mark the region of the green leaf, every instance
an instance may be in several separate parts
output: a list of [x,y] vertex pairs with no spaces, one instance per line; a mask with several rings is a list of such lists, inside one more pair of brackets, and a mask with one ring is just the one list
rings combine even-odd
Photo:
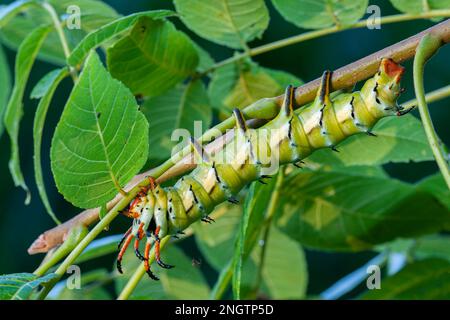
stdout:
[[45,284],[51,281],[57,277],[57,275],[52,273],[44,276],[43,277],[39,277],[31,273],[16,273],[12,274],[0,275],[0,300],[21,300],[28,299],[34,289],[41,285]]
[[213,66],[215,62],[214,60],[207,51],[194,42],[193,43],[194,47],[196,48],[199,59],[199,62],[197,67],[197,71],[200,72],[204,72]]
[[[173,148],[180,141],[171,141],[171,134],[177,129],[187,129],[190,133],[190,135],[198,137],[209,128],[212,120],[212,112],[208,96],[205,88],[201,80],[190,81],[186,84],[179,84],[174,88],[159,96],[148,99],[144,104],[141,109],[146,116],[151,125],[149,131],[149,142],[151,146],[149,157],[153,159],[165,159],[169,157]],[[195,128],[195,121],[201,121],[199,130]]]
[[6,6],[0,8],[0,28],[2,28],[12,19],[21,12],[29,7],[35,6],[39,5],[37,1],[31,0],[18,0],[13,2]]
[[385,164],[391,162],[398,163],[428,161],[433,160],[433,156],[420,121],[411,115],[400,117],[390,117],[382,119],[377,123],[372,132],[377,135],[376,137],[360,134],[348,138],[338,145],[339,153],[326,149],[318,150],[306,159],[316,163],[348,166],[363,165],[367,165],[371,166]]
[[129,35],[121,39],[108,49],[107,54],[108,67],[112,75],[129,87],[135,95],[154,96],[161,94],[195,72],[198,62],[198,56],[197,51],[189,37],[176,29],[172,23],[162,20],[154,20],[147,17],[141,17]]
[[45,189],[45,185],[42,172],[41,161],[41,147],[43,130],[49,106],[55,91],[59,84],[69,73],[67,67],[62,69],[57,69],[50,72],[40,80],[31,93],[32,98],[41,98],[41,99],[36,110],[33,129],[34,153],[34,157],[33,159],[36,183],[40,197],[50,217],[58,224],[60,223],[52,209]]
[[431,236],[423,237],[415,240],[415,243],[412,244],[413,248],[411,250],[414,256],[414,258],[419,259],[436,258],[445,259],[450,262],[450,236],[446,235],[433,235]]
[[26,85],[32,67],[37,54],[44,40],[51,29],[46,26],[36,29],[26,37],[24,41],[19,48],[16,58],[14,87],[4,115],[5,127],[11,139],[11,157],[9,162],[9,166],[15,185],[21,187],[26,191],[27,195],[25,203],[29,203],[30,199],[29,191],[24,179],[20,166],[19,145],[18,145],[20,121],[23,114],[23,98]]
[[59,300],[110,300],[112,299],[111,295],[106,288],[102,287],[102,284],[107,283],[111,276],[109,272],[105,269],[96,269],[88,272],[84,272],[80,280],[80,289],[72,289],[68,288],[65,281],[60,282],[55,286],[56,288],[61,287],[61,289],[55,297],[50,297]]
[[299,27],[309,29],[318,29],[335,26],[343,26],[350,25],[354,23],[364,16],[368,4],[368,0],[317,0],[313,1],[307,0],[271,0],[275,7],[285,19]]
[[444,205],[450,210],[450,192],[441,173],[437,173],[422,180],[418,185],[419,189],[427,191],[432,194]]
[[417,190],[416,186],[381,176],[368,176],[360,172],[354,172],[350,166],[346,172],[301,172],[297,171],[291,174],[284,182],[280,200],[282,213],[277,222],[277,226],[292,238],[307,246],[319,249],[350,251],[369,249],[374,245],[389,241],[399,237],[414,237],[439,231],[450,224],[450,211],[444,207],[429,193]]
[[[172,245],[165,248],[162,252],[162,259],[170,263],[175,264],[175,268],[169,270],[156,267],[156,263],[152,265],[152,270],[160,279],[160,281],[155,281],[146,276],[142,278],[130,297],[130,299],[179,299],[183,300],[190,299],[208,299],[209,288],[200,270],[193,265],[191,259],[176,246]],[[128,250],[123,260],[124,261],[123,268],[124,274],[117,277],[115,281],[115,287],[117,293],[121,292],[127,282],[141,262],[134,254],[133,250]]]
[[400,11],[405,13],[416,14],[426,12],[430,10],[446,9],[450,8],[450,0],[390,0],[393,6]]
[[245,107],[259,99],[276,96],[284,92],[285,88],[288,84],[299,85],[303,82],[289,73],[262,68],[254,64],[244,65],[231,64],[217,69],[214,73],[208,91],[210,97],[214,108],[229,113],[236,107],[241,108]]
[[10,71],[7,59],[5,54],[1,45],[0,46],[0,83],[2,84],[0,87],[0,139],[2,135],[4,130],[4,125],[3,121],[4,115],[8,101],[9,96],[11,89],[11,78]]
[[133,27],[140,17],[149,17],[156,20],[171,16],[175,13],[171,11],[165,10],[157,10],[153,11],[149,11],[137,13],[124,17],[122,17],[107,24],[91,32],[76,46],[67,60],[69,65],[74,66],[81,64],[83,60],[89,52],[91,50],[96,48],[107,41],[129,30]]
[[[100,27],[118,17],[118,15],[113,8],[100,1],[94,0],[50,0],[49,2],[54,8],[58,15],[62,19],[66,18],[70,23],[73,19],[71,17],[72,12],[68,11],[69,6],[78,6],[80,9],[80,29],[70,29],[66,26],[63,30],[68,41],[69,49],[73,49],[76,45],[87,33]],[[10,47],[15,49],[31,31],[41,25],[48,25],[53,23],[48,12],[40,6],[33,6],[26,9],[21,15],[17,15],[5,26],[0,30],[0,34],[3,42]],[[65,65],[65,56],[57,32],[53,29],[47,38],[38,56],[40,59],[60,65]]]
[[[308,280],[308,275],[307,264],[304,252],[299,244],[285,235],[274,226],[271,227],[267,243],[265,243],[266,249],[262,272],[262,276],[266,290],[267,290],[271,299],[303,299],[306,295]],[[260,249],[252,252],[252,257],[256,265],[260,265]]]
[[212,224],[207,224],[199,222],[192,225],[194,230],[196,243],[208,263],[218,271],[222,270],[224,267],[230,260],[233,255],[235,239],[239,224],[241,220],[242,212],[241,206],[227,203],[223,203],[216,208],[213,213],[214,217],[221,216]]
[[428,259],[421,261],[415,262],[409,265],[391,277],[382,280],[381,285],[381,289],[377,290],[372,290],[362,295],[361,299],[366,299],[387,300],[391,299],[400,300],[427,300],[450,299],[450,262],[438,259]]
[[11,299],[20,287],[29,282],[37,278],[37,276],[31,273],[16,273],[12,274],[0,275],[0,300],[7,300]]
[[211,41],[237,49],[242,48],[246,48],[246,43],[262,35],[263,31],[267,28],[269,21],[269,14],[266,6],[263,0],[223,0],[213,1],[191,0],[175,0],[175,6],[178,13],[180,13],[182,21],[186,24],[186,26],[199,35]]
[[241,287],[242,271],[245,260],[252,251],[258,236],[264,224],[265,212],[271,200],[271,195],[274,189],[276,183],[277,177],[273,177],[268,184],[262,184],[256,181],[251,184],[244,206],[244,211],[235,248],[234,256],[233,258],[234,268],[232,283],[234,299],[240,299],[241,295]]
[[45,285],[45,284],[49,283],[55,279],[59,278],[58,274],[51,273],[41,277],[37,277],[33,280],[28,282],[25,284],[21,285],[14,295],[11,299],[12,300],[25,300],[29,298],[34,289],[41,285]]
[[57,187],[66,199],[75,205],[84,208],[92,208],[97,207],[112,199],[119,189],[125,185],[142,167],[147,159],[148,149],[148,124],[143,114],[138,111],[138,106],[131,92],[120,82],[112,78],[102,65],[97,54],[93,51],[88,57],[83,71],[67,102],[59,122],[56,128],[51,147],[51,166]]

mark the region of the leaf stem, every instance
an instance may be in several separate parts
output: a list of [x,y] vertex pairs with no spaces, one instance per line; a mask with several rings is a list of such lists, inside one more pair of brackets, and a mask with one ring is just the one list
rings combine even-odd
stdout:
[[[47,2],[43,2],[41,5],[49,14],[53,22],[56,31],[60,40],[61,45],[66,59],[70,56],[70,51],[68,43],[66,37],[62,28],[62,24],[55,10],[51,4]],[[70,70],[70,73],[74,82],[78,81],[78,77],[77,72],[75,68],[69,66]]]
[[441,47],[442,43],[440,38],[427,33],[421,40],[417,49],[413,67],[414,86],[420,114],[423,126],[430,146],[439,168],[449,189],[450,189],[450,170],[442,149],[439,143],[439,139],[434,129],[426,101],[423,82],[424,74],[424,67],[426,63],[437,51]]
[[[216,69],[228,64],[233,63],[244,58],[254,56],[274,50],[302,42],[308,40],[335,33],[340,32],[345,30],[361,28],[367,26],[368,20],[362,20],[350,26],[343,27],[339,26],[335,26],[323,29],[307,32],[276,41],[250,49],[217,63],[202,73],[205,74],[210,73]],[[381,24],[386,24],[422,19],[441,17],[446,17],[450,16],[450,10],[446,9],[441,10],[433,10],[417,14],[400,14],[383,17],[380,20]]]
[[267,244],[274,215],[278,206],[280,195],[280,189],[284,180],[285,175],[285,171],[283,168],[280,173],[277,177],[277,180],[275,185],[274,190],[271,195],[271,197],[268,208],[266,214],[266,218],[264,222],[264,233],[262,239],[262,247],[261,249],[259,265],[256,283],[256,285],[254,290],[256,294],[261,286],[262,278],[262,274],[266,253]]

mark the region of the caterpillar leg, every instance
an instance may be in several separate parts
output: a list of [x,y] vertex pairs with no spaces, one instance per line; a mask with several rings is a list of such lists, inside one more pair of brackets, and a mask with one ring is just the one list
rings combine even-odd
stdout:
[[142,221],[139,226],[134,244],[134,250],[136,257],[142,261],[144,260],[144,256],[140,253],[139,248],[139,243],[143,236],[143,228],[144,224]]
[[160,226],[157,226],[154,234],[155,236],[155,259],[159,266],[166,269],[170,269],[174,267],[173,265],[169,265],[165,263],[161,260],[160,253],[160,239],[158,235],[160,230]]
[[118,245],[118,249],[120,249],[121,246],[125,240],[131,232],[132,231],[132,227],[130,227],[123,236],[120,241]]
[[153,243],[150,237],[149,237],[146,244],[144,254],[144,264],[145,270],[147,274],[151,279],[155,280],[159,280],[159,278],[155,276],[152,272],[150,268],[149,258],[149,254]]
[[118,272],[122,274],[123,273],[121,263],[123,256],[131,242],[134,235],[130,232],[125,238],[122,248],[121,248],[117,258],[116,265]]

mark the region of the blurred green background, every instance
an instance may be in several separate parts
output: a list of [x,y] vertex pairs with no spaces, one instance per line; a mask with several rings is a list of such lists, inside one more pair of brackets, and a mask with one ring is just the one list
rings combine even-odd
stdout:
[[[18,272],[32,272],[38,265],[44,255],[29,256],[26,251],[28,247],[37,236],[54,225],[39,199],[35,185],[32,158],[32,131],[33,115],[38,101],[25,99],[25,114],[22,121],[20,134],[22,169],[33,196],[30,206],[24,206],[24,192],[14,187],[8,168],[10,150],[9,139],[5,133],[0,139],[0,274]],[[420,20],[383,26],[380,30],[371,30],[365,29],[351,30],[290,46],[254,57],[259,64],[270,68],[288,71],[306,81],[319,77],[324,69],[335,69],[404,39],[433,25],[433,22]],[[372,251],[355,254],[339,254],[307,250],[308,267],[310,276],[308,294],[318,294],[340,278],[360,266],[373,256]],[[59,88],[53,100],[44,133],[43,154],[43,169],[50,200],[57,215],[63,222],[81,211],[65,201],[55,188],[50,169],[49,150],[52,134],[71,88],[70,80],[66,80]],[[425,78],[426,90],[430,91],[450,84],[450,46],[446,46],[427,64]],[[262,39],[252,42],[253,47],[300,33],[306,32],[285,21],[273,7],[270,1],[266,1],[271,17],[270,24]],[[399,164],[385,166],[386,170],[393,176],[406,181],[416,181],[436,171],[436,165],[430,161],[417,164]],[[135,12],[155,9],[174,9],[171,1],[157,0],[141,0],[127,1],[111,0],[106,2],[124,16]],[[432,104],[431,112],[435,127],[444,143],[450,145],[450,99]],[[178,28],[186,32],[195,41],[210,53],[217,62],[232,55],[232,50],[212,43],[197,36],[182,25],[178,19],[172,19]],[[35,83],[55,66],[38,61],[34,66],[29,83]],[[401,98],[400,102],[413,98],[412,73],[412,62],[404,63],[408,71],[403,83],[407,90]],[[117,219],[105,235],[120,233],[126,230],[130,221],[122,217]],[[398,13],[387,0],[370,1],[370,4],[380,5],[382,16]],[[194,239],[189,239],[182,244],[189,257],[201,259],[199,251],[195,247]],[[113,266],[114,256],[109,256],[91,263],[86,267],[103,266]],[[212,283],[217,275],[203,259],[202,269],[207,273],[208,281]],[[15,51],[7,50],[11,71],[14,67]],[[29,85],[25,97],[29,96],[32,85]],[[12,1],[1,1],[6,4]]]

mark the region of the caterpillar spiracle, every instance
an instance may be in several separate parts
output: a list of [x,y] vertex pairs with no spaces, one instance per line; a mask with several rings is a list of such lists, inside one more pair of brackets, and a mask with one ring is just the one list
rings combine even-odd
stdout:
[[[400,83],[404,68],[389,59],[382,59],[378,72],[371,78],[367,80],[360,91],[340,94],[330,99],[331,72],[325,71],[316,97],[313,103],[294,113],[294,87],[287,86],[283,104],[277,116],[261,128],[253,130],[248,129],[242,113],[236,108],[233,112],[236,122],[233,139],[220,151],[213,155],[207,155],[195,140],[191,138],[191,143],[195,152],[202,160],[191,173],[182,177],[171,187],[162,187],[151,180],[150,187],[140,192],[127,208],[127,214],[134,219],[132,225],[125,234],[119,245],[120,250],[117,260],[117,268],[122,274],[121,263],[122,257],[133,239],[135,252],[138,258],[144,261],[147,274],[153,279],[159,279],[150,271],[149,252],[154,244],[155,260],[163,268],[173,268],[160,260],[160,239],[165,236],[180,233],[192,223],[201,219],[206,222],[212,221],[207,215],[219,204],[227,200],[235,201],[233,197],[245,186],[251,182],[265,178],[269,165],[265,157],[277,155],[278,164],[297,163],[318,149],[327,147],[334,148],[340,142],[351,135],[363,132],[371,135],[371,129],[379,119],[387,116],[400,115],[407,113],[396,101],[401,92]],[[145,237],[147,242],[143,256],[139,251],[139,242]],[[218,161],[226,157],[227,161]]]

